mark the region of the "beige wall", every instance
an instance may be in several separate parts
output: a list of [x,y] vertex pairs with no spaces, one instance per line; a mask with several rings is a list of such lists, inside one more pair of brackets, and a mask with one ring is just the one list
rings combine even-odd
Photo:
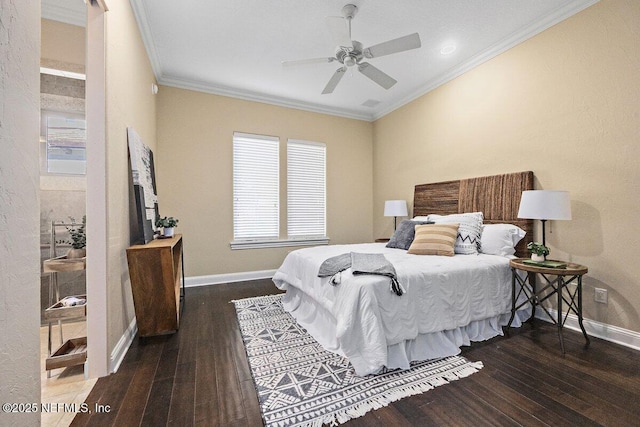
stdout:
[[[178,231],[184,235],[186,276],[199,276],[276,269],[291,248],[240,250],[231,250],[228,243],[233,240],[232,158],[232,136],[234,131],[279,136],[281,143],[281,181],[286,183],[286,151],[284,147],[288,137],[327,143],[327,226],[331,244],[372,241],[372,124],[367,122],[314,113],[168,87],[160,87],[158,107],[158,144],[156,168],[160,215],[180,218]],[[281,194],[281,237],[286,236],[286,192]]]
[[[39,73],[38,69],[40,50],[40,2],[11,2],[8,6],[3,1],[0,7],[0,92],[0,145],[2,152],[0,159],[0,391],[0,403],[40,403],[40,384],[39,305],[40,261],[39,256],[38,142],[39,126]],[[17,427],[39,425],[40,415],[38,410],[30,412],[10,413],[0,413],[0,424]]]
[[151,90],[151,86],[155,79],[129,2],[111,1],[106,16],[106,106],[107,203],[108,208],[107,217],[108,248],[107,257],[108,279],[107,300],[108,326],[108,349],[113,349],[135,316],[132,299],[126,257],[126,248],[130,245],[129,236],[129,191],[127,137],[127,127],[133,127],[152,151],[156,145],[156,99]]
[[85,63],[85,28],[56,21],[45,19],[41,19],[41,50],[42,66],[51,67],[68,71],[79,72],[83,72]]
[[[381,211],[385,198],[405,198],[411,201],[414,184],[525,170],[534,170],[536,189],[566,189],[571,193],[573,220],[552,222],[546,231],[553,257],[586,264],[590,272],[585,278],[585,317],[640,332],[640,263],[636,262],[640,246],[637,236],[640,201],[640,174],[638,166],[640,155],[640,39],[640,3],[635,0],[603,0],[595,5],[379,120],[374,123],[374,212]],[[609,305],[594,304],[594,287],[606,288],[609,293]],[[390,226],[384,217],[374,215],[376,234],[389,234]]]

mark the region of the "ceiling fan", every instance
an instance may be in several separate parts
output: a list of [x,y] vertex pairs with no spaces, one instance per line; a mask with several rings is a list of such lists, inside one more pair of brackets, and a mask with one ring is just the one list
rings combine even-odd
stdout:
[[391,40],[366,48],[358,41],[351,39],[351,22],[358,10],[357,6],[348,3],[342,9],[342,17],[327,17],[327,24],[338,45],[334,57],[327,57],[288,61],[282,62],[283,66],[309,65],[308,64],[338,62],[342,66],[337,69],[321,93],[328,94],[332,93],[346,72],[351,67],[356,67],[358,71],[382,87],[388,89],[398,82],[390,76],[363,59],[370,59],[421,47],[421,43],[418,32],[406,36]]

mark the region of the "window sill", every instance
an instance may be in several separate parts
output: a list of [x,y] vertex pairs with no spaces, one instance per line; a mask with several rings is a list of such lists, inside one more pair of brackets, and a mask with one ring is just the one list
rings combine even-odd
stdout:
[[323,237],[319,238],[297,239],[273,240],[238,241],[229,242],[232,250],[254,249],[283,247],[300,246],[311,246],[328,245],[329,241],[329,237]]

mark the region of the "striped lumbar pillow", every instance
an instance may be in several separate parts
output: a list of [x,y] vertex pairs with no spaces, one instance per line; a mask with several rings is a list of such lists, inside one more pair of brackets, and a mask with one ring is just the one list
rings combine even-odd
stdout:
[[415,226],[415,237],[408,251],[409,254],[424,255],[437,255],[454,256],[454,247],[458,232],[459,224],[452,223],[446,224],[428,224]]

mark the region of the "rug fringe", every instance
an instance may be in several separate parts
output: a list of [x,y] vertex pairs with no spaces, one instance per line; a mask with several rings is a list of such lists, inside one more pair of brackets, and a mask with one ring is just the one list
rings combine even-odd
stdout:
[[458,379],[467,377],[483,368],[483,363],[479,361],[475,362],[468,362],[465,365],[432,379],[428,382],[420,384],[412,384],[402,387],[397,388],[392,392],[385,395],[374,396],[353,406],[331,413],[327,414],[320,418],[299,423],[293,425],[296,427],[321,427],[325,425],[334,427],[365,415],[370,411],[379,409],[399,400],[403,398],[423,393],[433,389],[438,386],[447,384]]

